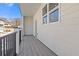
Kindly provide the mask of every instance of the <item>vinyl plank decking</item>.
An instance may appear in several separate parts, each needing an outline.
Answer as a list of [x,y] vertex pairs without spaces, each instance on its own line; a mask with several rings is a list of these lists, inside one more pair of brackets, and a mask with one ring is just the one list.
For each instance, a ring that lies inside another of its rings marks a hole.
[[36,39],[32,36],[24,36],[24,37],[20,45],[19,56],[56,56],[56,54],[45,46],[44,44],[37,39]]

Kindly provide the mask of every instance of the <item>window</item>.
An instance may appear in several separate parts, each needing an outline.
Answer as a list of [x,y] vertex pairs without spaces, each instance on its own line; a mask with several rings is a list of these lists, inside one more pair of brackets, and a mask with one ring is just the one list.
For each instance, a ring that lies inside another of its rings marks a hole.
[[42,14],[43,20],[43,24],[47,24],[47,3],[42,10]]
[[[50,4],[46,4],[42,10],[43,23],[43,24],[47,24],[48,20],[50,22],[48,23],[58,22],[59,20],[59,10],[58,3],[48,3]],[[47,8],[47,6],[48,6],[48,7]]]
[[57,22],[58,20],[59,15],[58,17],[59,12],[57,8],[56,10],[55,10],[49,14],[49,22]]
[[44,16],[47,12],[47,3],[44,8],[42,10],[42,15]]
[[43,24],[47,24],[47,15],[43,17]]
[[56,22],[59,20],[59,12],[58,3],[50,3],[49,6],[49,23]]

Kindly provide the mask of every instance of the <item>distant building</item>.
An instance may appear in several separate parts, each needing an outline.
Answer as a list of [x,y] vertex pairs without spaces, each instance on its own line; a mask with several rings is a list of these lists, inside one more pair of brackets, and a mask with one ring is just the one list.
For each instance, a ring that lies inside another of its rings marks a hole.
[[10,23],[13,24],[13,27],[19,27],[21,24],[21,18],[13,18],[8,20],[11,20]]

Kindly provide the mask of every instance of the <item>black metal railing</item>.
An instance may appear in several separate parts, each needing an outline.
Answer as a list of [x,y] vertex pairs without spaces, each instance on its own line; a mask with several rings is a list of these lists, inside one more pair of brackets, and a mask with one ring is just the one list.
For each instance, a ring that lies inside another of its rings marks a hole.
[[0,56],[15,56],[16,54],[16,32],[12,33],[2,37],[0,37]]

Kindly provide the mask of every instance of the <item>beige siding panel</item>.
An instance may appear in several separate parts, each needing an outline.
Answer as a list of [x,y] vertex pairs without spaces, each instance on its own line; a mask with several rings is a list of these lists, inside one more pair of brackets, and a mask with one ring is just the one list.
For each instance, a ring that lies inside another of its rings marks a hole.
[[79,55],[79,46],[78,48],[79,44],[79,4],[69,3],[69,4],[64,3],[62,4],[61,5],[61,13],[60,17],[61,15],[61,20],[59,21],[62,21],[58,23],[54,23],[42,24],[42,19],[41,15],[42,17],[41,7],[42,9],[45,4],[41,4],[41,6],[37,12],[34,16],[33,19],[36,20],[37,20],[37,24],[38,28],[37,33],[38,31],[38,39],[41,41],[49,48],[57,54],[60,55],[67,55],[65,56],[74,55]]

